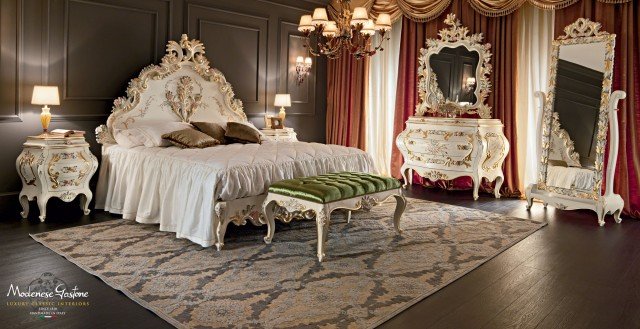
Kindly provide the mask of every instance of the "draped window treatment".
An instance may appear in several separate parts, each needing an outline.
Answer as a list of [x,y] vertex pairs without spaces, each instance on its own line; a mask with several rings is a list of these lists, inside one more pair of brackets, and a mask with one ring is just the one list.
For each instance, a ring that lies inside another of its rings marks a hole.
[[[379,13],[388,13],[392,16],[392,21],[398,20],[401,16],[405,16],[416,22],[426,22],[432,20],[441,15],[444,11],[451,4],[452,0],[351,0],[351,8],[360,7],[364,7],[368,9],[374,18]],[[550,10],[555,10],[567,7],[581,0],[465,0],[475,11],[485,16],[495,17],[509,15],[513,13],[526,3],[541,9]],[[619,4],[633,2],[633,0],[596,0],[602,3],[614,3]],[[329,11],[335,15],[339,0],[331,0],[329,7]]]
[[615,174],[614,191],[622,196],[625,203],[623,214],[640,219],[640,57],[640,3],[636,1],[615,5],[584,0],[572,6],[556,11],[555,26],[555,37],[561,35],[565,26],[574,22],[577,18],[584,17],[603,24],[601,30],[616,34],[616,40],[614,64],[613,90],[624,90],[628,96],[620,102],[617,113],[619,121],[620,143],[618,159]]
[[[366,151],[372,156],[374,163],[380,174],[390,176],[391,150],[394,143],[393,124],[395,114],[396,86],[398,71],[398,60],[402,26],[402,20],[393,24],[389,40],[384,42],[384,51],[380,52],[375,56],[371,57],[368,87],[368,97],[366,111]],[[373,43],[378,44],[380,39],[380,35],[375,35]]]
[[366,114],[365,110],[369,63],[369,58],[357,60],[349,54],[347,49],[343,49],[343,53],[338,59],[328,60],[327,71],[327,99],[326,132],[327,143],[360,148],[364,150],[366,146],[365,136]]
[[520,8],[518,13],[521,27],[518,38],[518,76],[516,90],[516,125],[518,134],[517,145],[518,172],[521,179],[519,186],[521,192],[530,184],[537,182],[538,159],[537,155],[539,130],[540,99],[534,99],[534,91],[547,91],[551,45],[554,38],[553,32],[554,20],[554,11],[543,10],[531,5],[526,4]]

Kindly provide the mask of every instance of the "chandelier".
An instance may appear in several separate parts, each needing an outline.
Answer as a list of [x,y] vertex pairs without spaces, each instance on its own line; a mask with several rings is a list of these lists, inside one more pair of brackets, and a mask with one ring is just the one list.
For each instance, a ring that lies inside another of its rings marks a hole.
[[[316,8],[312,15],[303,15],[300,19],[298,30],[303,33],[306,39],[305,47],[312,55],[317,57],[323,55],[331,59],[337,58],[341,55],[343,47],[357,59],[375,55],[377,51],[383,51],[382,43],[390,38],[385,37],[385,33],[391,30],[391,22],[390,15],[385,13],[379,14],[375,22],[369,18],[366,7],[355,7],[352,13],[349,5],[351,0],[338,0],[340,6],[336,21],[328,20],[326,8]],[[381,37],[378,45],[372,45],[372,40],[377,31]]]

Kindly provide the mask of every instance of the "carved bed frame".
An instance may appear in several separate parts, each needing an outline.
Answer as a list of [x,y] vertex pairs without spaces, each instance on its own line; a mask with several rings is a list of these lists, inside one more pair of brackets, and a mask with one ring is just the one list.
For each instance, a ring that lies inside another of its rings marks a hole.
[[[117,129],[125,129],[145,123],[174,121],[179,122],[203,121],[216,122],[226,126],[226,122],[249,122],[243,110],[242,102],[234,96],[233,88],[220,71],[209,66],[209,62],[205,56],[205,46],[198,40],[189,38],[184,33],[179,42],[169,41],[166,48],[166,53],[159,65],[150,65],[141,70],[138,76],[130,81],[125,96],[115,99],[112,111],[106,123],[96,128],[96,139],[103,147],[103,155],[106,148],[116,144],[114,133]],[[265,194],[228,201],[213,200],[215,213],[214,224],[216,236],[216,247],[219,251],[224,246],[224,236],[228,224],[245,225],[248,221],[257,226],[266,224],[261,209]]]
[[[234,97],[233,88],[220,71],[209,66],[209,62],[205,56],[205,47],[201,41],[189,38],[184,33],[179,42],[169,41],[166,48],[166,53],[159,65],[150,65],[144,68],[137,77],[131,80],[126,90],[126,96],[115,99],[112,111],[106,123],[96,128],[96,139],[103,147],[103,155],[109,147],[117,144],[113,133],[119,129],[128,129],[145,123],[149,125],[160,122],[179,122],[204,121],[220,123],[224,128],[227,122],[249,122],[243,110],[242,102]],[[214,215],[213,222],[215,233],[215,246],[219,250],[223,247],[226,230],[229,223],[244,225],[250,222],[257,226],[265,225],[266,221],[262,209],[262,203],[266,197],[266,193],[260,195],[236,199],[228,201],[214,200]],[[311,219],[316,215],[310,212],[301,213],[288,211],[280,206],[273,209],[276,217],[290,220],[294,218]],[[98,191],[104,190],[99,181]],[[383,200],[373,200],[377,204]]]

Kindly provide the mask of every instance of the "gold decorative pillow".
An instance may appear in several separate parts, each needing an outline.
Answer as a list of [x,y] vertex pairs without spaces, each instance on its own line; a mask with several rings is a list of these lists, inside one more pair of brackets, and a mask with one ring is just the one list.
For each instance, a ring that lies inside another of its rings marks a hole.
[[221,142],[208,135],[195,129],[187,128],[162,135],[162,138],[167,140],[173,144],[181,148],[204,148],[219,145]]
[[221,126],[215,123],[211,122],[190,122],[197,130],[206,134],[217,140],[222,144],[225,144],[225,129]]
[[225,134],[226,140],[231,142],[247,144],[248,143],[261,143],[261,134],[256,128],[246,124],[235,122],[227,122],[227,129]]

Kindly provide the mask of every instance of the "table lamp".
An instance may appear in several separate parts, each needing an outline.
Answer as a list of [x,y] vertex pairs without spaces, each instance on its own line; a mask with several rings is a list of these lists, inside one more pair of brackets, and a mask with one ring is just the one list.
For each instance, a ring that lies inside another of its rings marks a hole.
[[60,105],[59,97],[58,88],[57,86],[39,86],[35,85],[32,96],[31,104],[38,105],[43,105],[41,114],[40,115],[41,122],[43,129],[43,134],[47,134],[49,124],[51,120],[51,116],[50,109],[47,105]]
[[278,114],[278,116],[281,120],[284,127],[284,122],[286,115],[285,108],[283,107],[290,107],[291,105],[291,101],[290,94],[276,94],[275,97],[274,106],[278,107],[279,106],[280,106],[280,110]]

